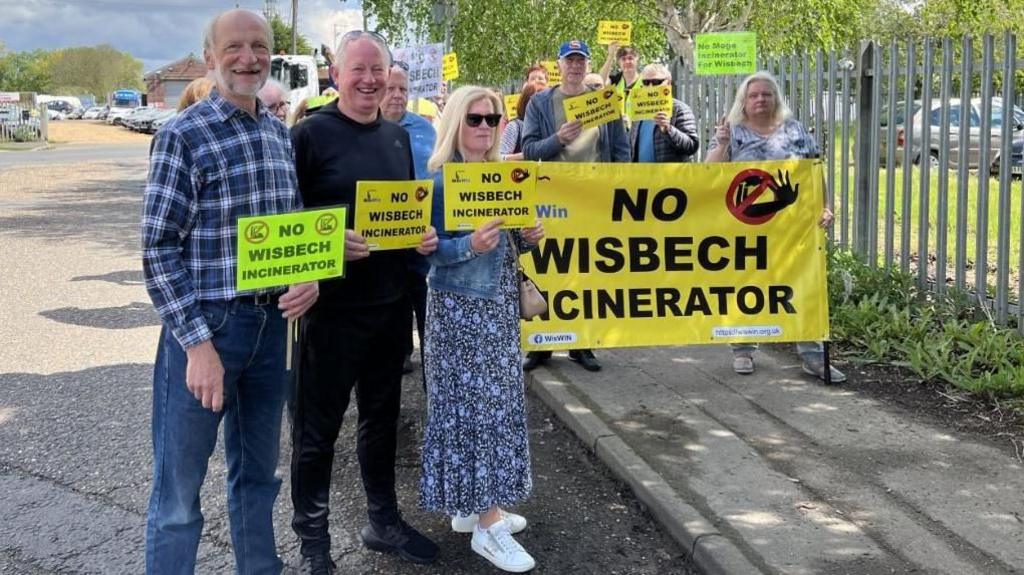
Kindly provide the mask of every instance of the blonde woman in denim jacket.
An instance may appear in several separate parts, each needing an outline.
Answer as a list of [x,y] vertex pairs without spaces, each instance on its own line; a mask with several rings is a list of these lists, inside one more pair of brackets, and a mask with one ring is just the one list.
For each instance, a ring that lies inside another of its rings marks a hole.
[[[472,534],[471,548],[499,568],[513,573],[532,570],[536,562],[511,535],[527,527],[525,518],[503,510],[526,498],[532,489],[524,391],[524,377],[520,361],[519,291],[516,271],[519,253],[533,249],[543,237],[542,226],[511,231],[501,230],[502,220],[493,220],[472,233],[440,231],[438,250],[430,256],[425,337],[425,376],[427,384],[428,410],[422,458],[421,506],[453,517],[452,529]],[[443,163],[498,161],[497,129],[502,113],[502,102],[487,88],[467,86],[454,91],[442,115],[435,150],[427,165],[435,175],[432,220],[443,227],[444,216]]]

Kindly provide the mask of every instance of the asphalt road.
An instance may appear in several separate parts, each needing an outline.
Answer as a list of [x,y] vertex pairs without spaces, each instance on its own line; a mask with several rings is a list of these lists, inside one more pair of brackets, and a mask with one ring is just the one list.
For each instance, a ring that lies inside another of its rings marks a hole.
[[0,169],[27,165],[48,164],[64,165],[81,162],[101,162],[116,158],[120,159],[143,160],[147,158],[149,150],[148,143],[130,143],[126,144],[105,144],[99,145],[73,144],[63,145],[47,149],[31,151],[0,151]]
[[[150,437],[151,365],[159,323],[143,288],[138,249],[138,222],[145,169],[145,147],[105,146],[101,148],[0,154],[0,281],[4,304],[0,309],[0,571],[4,573],[139,573],[143,571],[143,531],[150,476]],[[684,551],[662,533],[628,491],[531,395],[528,400],[534,487],[533,498],[515,510],[527,516],[531,526],[519,538],[538,560],[537,574],[690,574]],[[447,519],[416,508],[423,398],[417,378],[406,381],[398,470],[400,497],[406,518],[440,543],[443,555],[434,567],[413,566],[363,549],[356,536],[365,519],[364,501],[358,477],[351,412],[336,448],[331,521],[335,556],[342,573],[496,573],[470,550],[468,537],[450,532]],[[206,525],[199,553],[199,573],[231,573],[233,563],[225,504],[223,456],[218,452],[211,464],[202,499]],[[296,561],[297,541],[289,529],[290,503],[286,497],[279,498],[275,516],[279,551],[292,566]],[[282,494],[287,494],[288,432],[282,436]]]

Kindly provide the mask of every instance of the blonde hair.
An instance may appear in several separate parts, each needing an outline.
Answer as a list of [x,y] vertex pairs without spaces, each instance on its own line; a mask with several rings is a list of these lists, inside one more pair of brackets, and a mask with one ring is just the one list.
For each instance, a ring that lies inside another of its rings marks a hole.
[[[464,120],[470,107],[476,102],[484,98],[491,102],[495,113],[504,114],[502,100],[489,88],[477,86],[462,86],[450,95],[442,113],[438,124],[435,148],[427,163],[428,171],[437,172],[446,162],[450,162],[459,148],[459,136]],[[500,138],[496,134],[491,146],[485,154],[485,161],[499,161]]]
[[762,81],[769,84],[775,96],[775,107],[773,119],[776,123],[781,123],[788,119],[792,116],[792,112],[782,97],[779,85],[774,76],[766,71],[758,71],[745,78],[740,84],[737,89],[734,101],[727,118],[731,125],[743,123],[747,120],[744,108],[745,101],[750,83],[757,81]]
[[197,102],[206,98],[214,86],[213,80],[208,77],[201,77],[193,80],[185,87],[179,100],[177,108],[179,112]]
[[647,73],[663,78],[671,80],[671,73],[668,68],[668,67],[661,63],[650,63],[644,67],[641,73],[642,76],[649,74]]

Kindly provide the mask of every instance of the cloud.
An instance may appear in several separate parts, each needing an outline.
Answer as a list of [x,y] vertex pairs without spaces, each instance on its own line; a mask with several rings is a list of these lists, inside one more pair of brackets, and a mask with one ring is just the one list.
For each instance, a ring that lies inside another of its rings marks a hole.
[[[262,12],[265,0],[1,0],[4,15],[0,20],[0,39],[8,49],[15,51],[109,44],[143,61],[145,71],[152,70],[191,53],[201,55],[203,27],[212,16],[221,11],[238,6]],[[317,48],[322,42],[332,46],[336,24],[339,34],[362,26],[361,8],[359,2],[331,0],[299,0],[299,31]],[[284,19],[289,19],[290,0],[277,0],[278,11]]]

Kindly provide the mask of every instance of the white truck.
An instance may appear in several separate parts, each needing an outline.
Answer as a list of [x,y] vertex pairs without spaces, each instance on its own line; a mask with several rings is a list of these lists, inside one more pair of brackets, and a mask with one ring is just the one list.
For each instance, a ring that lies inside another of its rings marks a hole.
[[322,89],[327,86],[328,77],[326,67],[319,67],[316,56],[302,55],[273,55],[271,63],[270,77],[282,83],[289,91],[288,101],[294,106],[307,98],[319,96]]

